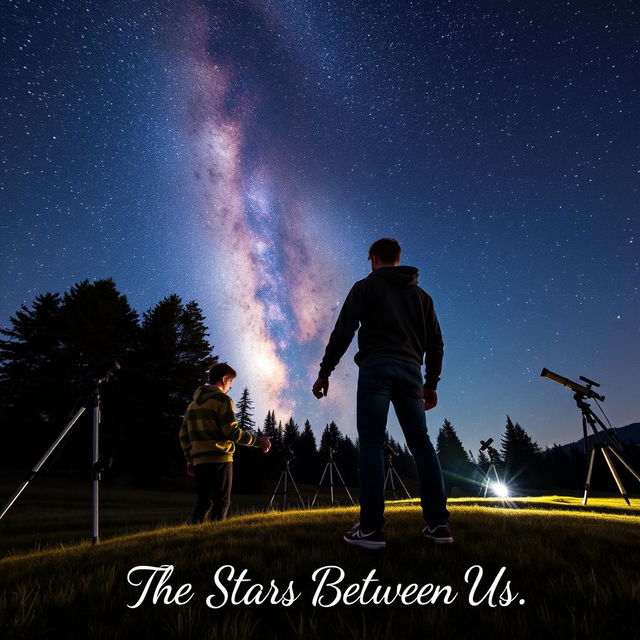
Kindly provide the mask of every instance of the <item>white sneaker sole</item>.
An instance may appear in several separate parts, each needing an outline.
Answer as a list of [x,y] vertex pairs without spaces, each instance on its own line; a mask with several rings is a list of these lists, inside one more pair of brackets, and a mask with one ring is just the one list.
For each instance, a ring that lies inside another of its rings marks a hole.
[[382,541],[369,541],[365,539],[353,539],[343,536],[343,540],[349,544],[365,548],[372,549],[382,549],[386,547],[386,542]]
[[422,534],[424,538],[433,542],[436,544],[451,544],[453,543],[453,539],[452,537],[446,538],[437,538]]

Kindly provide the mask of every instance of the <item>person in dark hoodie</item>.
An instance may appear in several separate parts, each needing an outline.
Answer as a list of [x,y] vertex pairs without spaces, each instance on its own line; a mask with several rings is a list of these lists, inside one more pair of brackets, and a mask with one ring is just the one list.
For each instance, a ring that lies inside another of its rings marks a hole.
[[[427,432],[425,411],[436,406],[438,400],[436,390],[442,366],[443,342],[432,299],[418,284],[418,268],[399,265],[401,249],[397,240],[382,237],[371,245],[368,256],[373,272],[354,284],[345,301],[327,345],[318,377],[312,388],[314,395],[319,399],[328,394],[329,377],[350,344],[358,327],[358,351],[354,359],[359,368],[357,395],[357,428],[359,440],[360,520],[343,538],[348,543],[371,549],[380,549],[386,546],[384,530],[384,456],[383,449],[389,403],[393,404],[408,446],[415,460],[419,477],[422,511],[426,524],[421,535],[439,544],[453,543],[440,464]],[[426,376],[423,383],[421,369],[426,361]]]
[[209,520],[223,520],[227,518],[231,496],[233,456],[236,444],[260,448],[264,454],[272,447],[269,438],[265,436],[258,437],[238,427],[233,400],[227,394],[237,373],[226,363],[216,363],[208,370],[208,383],[197,388],[191,401],[186,410],[179,436],[182,448],[187,461],[187,474],[195,478],[197,497],[197,502],[192,515],[192,520],[194,524]]

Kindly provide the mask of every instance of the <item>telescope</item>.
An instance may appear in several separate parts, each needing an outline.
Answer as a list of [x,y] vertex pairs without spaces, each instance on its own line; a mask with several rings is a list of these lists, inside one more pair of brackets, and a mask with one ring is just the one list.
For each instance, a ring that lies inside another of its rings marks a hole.
[[494,442],[493,438],[490,438],[486,441],[482,440],[480,441],[481,445],[480,451],[483,451],[489,448],[492,443]]
[[549,370],[544,367],[540,375],[571,389],[575,392],[582,395],[587,398],[592,398],[596,400],[602,401],[606,400],[604,396],[599,394],[591,388],[592,386],[599,387],[599,384],[580,375],[580,380],[586,382],[587,386],[582,385]]
[[[591,407],[586,401],[586,398],[603,401],[605,397],[592,390],[593,386],[600,387],[598,383],[583,376],[579,379],[588,384],[586,387],[543,368],[541,375],[561,384],[575,392],[573,397],[582,415],[583,442],[585,454],[589,456],[589,460],[583,500],[583,505],[587,504],[595,458],[597,450],[601,452],[624,500],[630,505],[628,495],[620,477],[614,465],[614,456],[640,482],[640,476],[622,455],[623,448],[605,414],[610,429],[606,427],[600,418],[596,416]],[[604,434],[609,438],[610,442],[603,441],[598,432],[598,425]],[[591,427],[593,434],[590,440],[587,436],[587,424]]]

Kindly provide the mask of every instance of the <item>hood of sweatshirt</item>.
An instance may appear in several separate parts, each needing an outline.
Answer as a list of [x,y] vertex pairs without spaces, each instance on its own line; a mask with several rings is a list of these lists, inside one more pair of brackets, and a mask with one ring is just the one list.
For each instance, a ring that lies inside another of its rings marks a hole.
[[193,401],[197,404],[202,404],[218,394],[222,394],[224,395],[220,388],[214,385],[205,384],[197,388],[194,393],[193,397]]
[[378,277],[382,278],[386,281],[395,286],[403,288],[417,285],[419,272],[417,268],[410,266],[396,266],[394,267],[382,267],[372,272],[368,277]]

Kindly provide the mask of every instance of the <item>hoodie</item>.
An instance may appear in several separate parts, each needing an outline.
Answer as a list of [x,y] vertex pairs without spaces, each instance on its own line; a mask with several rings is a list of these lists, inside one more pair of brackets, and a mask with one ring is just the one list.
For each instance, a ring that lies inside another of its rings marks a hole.
[[422,366],[426,362],[425,387],[436,390],[442,366],[443,352],[443,341],[432,298],[418,286],[418,269],[410,266],[381,267],[354,284],[345,301],[327,345],[320,367],[320,377],[328,378],[350,344],[358,327],[358,350],[354,359],[358,366],[371,357],[390,357]]
[[254,435],[238,427],[233,400],[214,385],[206,384],[196,389],[193,399],[187,408],[179,434],[180,442],[187,461],[195,465],[206,463],[232,462],[236,443],[245,446],[254,446],[257,439]]

